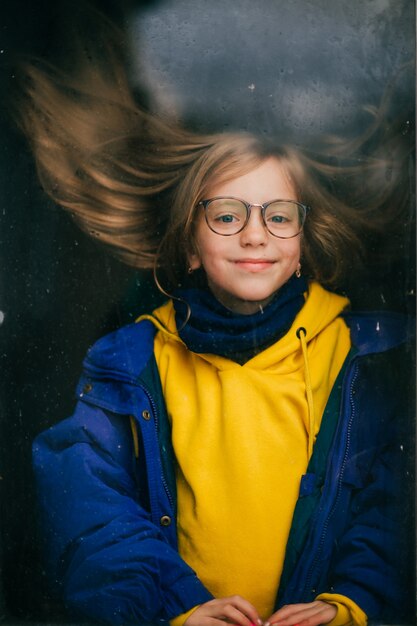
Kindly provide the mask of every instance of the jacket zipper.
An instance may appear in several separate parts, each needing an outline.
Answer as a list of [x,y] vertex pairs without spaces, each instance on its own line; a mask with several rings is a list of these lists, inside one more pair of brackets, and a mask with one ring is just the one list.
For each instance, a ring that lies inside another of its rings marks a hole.
[[[154,415],[155,421],[155,427],[158,433],[159,429],[159,422],[158,413],[155,401],[148,391],[141,385],[134,383],[141,388],[147,397],[151,406]],[[161,463],[161,481],[164,487],[166,494],[171,506],[174,512],[174,502],[164,475],[162,465],[162,460]]]
[[303,595],[306,598],[309,591],[315,570],[319,561],[325,540],[329,523],[336,509],[340,497],[342,481],[349,451],[351,439],[351,432],[352,426],[355,416],[355,407],[353,399],[353,388],[357,378],[358,372],[358,365],[355,363],[349,390],[349,403],[351,411],[346,431],[346,441],[344,454],[339,474],[337,486],[336,495],[330,510],[326,515],[315,556],[314,557],[306,576]]

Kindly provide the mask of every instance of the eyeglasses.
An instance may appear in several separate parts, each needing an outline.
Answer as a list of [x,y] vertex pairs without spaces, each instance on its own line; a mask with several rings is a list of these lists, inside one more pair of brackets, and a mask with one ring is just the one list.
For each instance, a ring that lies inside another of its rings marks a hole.
[[251,204],[234,197],[217,197],[200,201],[197,206],[202,206],[205,211],[205,217],[208,227],[217,234],[224,236],[234,235],[242,231],[249,221],[252,207],[260,207],[262,220],[269,233],[276,237],[287,239],[295,237],[302,231],[307,213],[310,209],[307,205],[291,200],[273,200],[263,204]]

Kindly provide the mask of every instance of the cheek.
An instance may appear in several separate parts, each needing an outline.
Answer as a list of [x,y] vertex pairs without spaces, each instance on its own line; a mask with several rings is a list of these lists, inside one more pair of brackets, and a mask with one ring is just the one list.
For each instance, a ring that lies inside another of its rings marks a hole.
[[284,258],[289,264],[293,264],[297,265],[300,260],[301,254],[301,247],[299,238],[293,241],[288,240],[285,243],[285,247],[281,247],[280,249],[283,260]]

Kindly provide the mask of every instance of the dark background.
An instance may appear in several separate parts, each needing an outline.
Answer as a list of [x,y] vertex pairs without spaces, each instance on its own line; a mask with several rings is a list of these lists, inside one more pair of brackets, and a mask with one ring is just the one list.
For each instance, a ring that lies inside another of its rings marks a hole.
[[[94,4],[124,26],[131,51],[131,80],[144,103],[155,111],[173,116],[194,129],[211,131],[237,128],[282,135],[282,139],[306,146],[318,136],[334,132],[353,135],[364,129],[370,117],[363,108],[365,104],[377,105],[391,80],[398,78],[392,112],[404,121],[402,132],[411,138],[414,121],[414,71],[399,72],[401,67],[414,58],[415,6],[411,0],[238,0],[230,2],[220,0],[98,1]],[[30,465],[30,448],[34,435],[71,412],[74,389],[85,350],[99,336],[161,302],[148,276],[124,267],[110,253],[80,232],[65,213],[53,206],[40,189],[26,143],[14,127],[5,108],[0,110],[0,444],[1,568],[0,619],[10,624],[16,621],[62,621],[59,609],[47,596],[38,554],[33,486]],[[59,0],[2,0],[0,10],[0,91],[6,97],[16,55],[33,52],[53,59],[57,45],[57,25],[67,18],[82,19],[83,2],[64,3]],[[390,256],[378,249],[379,262],[365,270],[361,281],[352,282],[347,289],[356,309],[386,308],[409,313],[414,309],[414,234],[408,233]],[[408,184],[415,185],[412,170]]]

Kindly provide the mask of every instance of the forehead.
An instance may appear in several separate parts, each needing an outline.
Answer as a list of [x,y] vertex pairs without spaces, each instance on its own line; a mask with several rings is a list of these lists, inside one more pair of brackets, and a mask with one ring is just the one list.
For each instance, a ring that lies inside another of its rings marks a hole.
[[219,180],[214,176],[207,189],[206,197],[225,196],[235,196],[243,199],[251,203],[264,203],[273,199],[297,199],[295,188],[288,171],[286,164],[281,160],[276,157],[269,157],[260,163],[243,173],[225,180]]

